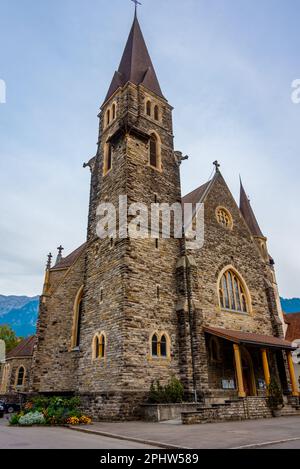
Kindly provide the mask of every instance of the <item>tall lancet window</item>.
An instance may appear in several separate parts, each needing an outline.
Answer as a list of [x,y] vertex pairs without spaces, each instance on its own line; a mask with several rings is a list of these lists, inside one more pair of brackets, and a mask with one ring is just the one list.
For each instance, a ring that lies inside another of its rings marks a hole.
[[146,112],[147,116],[151,116],[151,109],[152,111],[151,101],[147,101],[146,106]]
[[244,283],[240,278],[237,273],[230,269],[228,269],[222,276],[220,280],[219,289],[219,299],[221,308],[227,310],[246,313],[250,312],[250,301],[248,296],[246,287]]
[[105,145],[104,153],[104,157],[103,174],[106,175],[112,168],[112,157],[113,155],[112,146],[110,142],[107,142]]
[[153,133],[150,138],[150,166],[151,166],[157,169],[160,169],[160,165],[159,148],[159,144],[158,137]]

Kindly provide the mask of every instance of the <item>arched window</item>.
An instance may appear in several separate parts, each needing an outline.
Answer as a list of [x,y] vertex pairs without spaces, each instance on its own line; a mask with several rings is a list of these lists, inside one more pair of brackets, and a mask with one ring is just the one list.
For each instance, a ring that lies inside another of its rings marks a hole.
[[19,387],[23,386],[24,385],[25,373],[25,369],[22,365],[18,370],[17,375],[16,385]]
[[114,120],[116,117],[116,104],[114,103],[112,107],[112,119]]
[[110,123],[110,109],[108,109],[106,115],[106,125],[109,125]]
[[94,338],[93,345],[93,355],[96,360],[99,356],[99,337],[97,334]]
[[74,303],[73,310],[73,325],[72,329],[71,348],[72,349],[79,347],[80,343],[80,332],[82,316],[83,302],[83,286],[81,286],[77,293]]
[[152,355],[153,357],[157,357],[159,356],[158,349],[158,338],[157,334],[154,334],[152,337]]
[[106,352],[106,337],[104,333],[100,333],[102,334],[96,334],[93,339],[92,348],[92,355],[94,360],[96,359],[100,359],[105,358]]
[[222,276],[220,281],[219,290],[219,295],[220,305],[223,309],[247,313],[249,312],[249,306],[247,298],[246,287],[237,274],[233,270],[229,269]]
[[161,357],[166,358],[167,356],[167,339],[165,335],[162,335],[160,343],[160,349]]
[[153,167],[158,168],[159,166],[158,144],[158,140],[155,134],[151,134],[150,141],[150,165]]
[[104,358],[105,356],[106,348],[105,337],[102,333],[99,339],[99,352],[98,357],[100,358]]
[[103,172],[105,176],[112,168],[112,146],[110,142],[108,142],[105,144],[104,157],[104,163]]
[[154,111],[154,119],[158,121],[159,119],[159,107],[156,105],[155,104]]
[[146,112],[147,116],[151,116],[151,109],[152,111],[151,101],[148,100],[146,104]]
[[160,333],[156,332],[152,335],[151,340],[151,355],[153,358],[157,358],[166,359],[170,357],[170,341],[168,336],[167,333]]

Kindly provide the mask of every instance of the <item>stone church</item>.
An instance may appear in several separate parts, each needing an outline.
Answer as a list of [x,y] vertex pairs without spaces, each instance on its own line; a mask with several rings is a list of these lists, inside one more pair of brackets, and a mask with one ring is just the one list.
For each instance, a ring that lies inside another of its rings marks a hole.
[[[91,183],[87,238],[86,243],[64,258],[60,247],[54,266],[49,255],[40,305],[36,345],[34,349],[29,388],[30,392],[81,395],[83,403],[95,417],[120,419],[139,416],[140,405],[146,402],[151,383],[158,380],[165,385],[174,374],[184,384],[186,399],[207,405],[250,398],[265,401],[266,387],[272,375],[276,376],[286,396],[299,396],[291,354],[293,349],[290,342],[284,340],[284,320],[280,304],[273,260],[268,252],[267,240],[260,228],[242,184],[239,207],[235,201],[217,165],[214,177],[183,198],[181,192],[180,175],[181,153],[174,151],[173,141],[172,108],[162,91],[136,16],[118,69],[114,75],[99,114],[100,121],[97,154],[86,164],[91,170]],[[156,203],[204,204],[205,239],[202,248],[190,249],[185,239],[157,237],[144,239],[109,237],[101,239],[96,235],[97,209],[100,203],[111,203],[118,207],[120,195],[127,195],[128,204],[141,202],[149,206]]]

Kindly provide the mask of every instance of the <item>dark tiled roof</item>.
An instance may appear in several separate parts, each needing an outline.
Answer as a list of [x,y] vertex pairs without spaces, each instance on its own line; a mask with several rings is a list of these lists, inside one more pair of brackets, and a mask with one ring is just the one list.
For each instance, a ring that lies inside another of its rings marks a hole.
[[182,198],[182,203],[190,203],[195,204],[200,202],[206,190],[209,186],[211,182],[212,181],[208,181],[208,182],[202,185],[193,191]]
[[154,69],[139,23],[137,17],[135,17],[119,67],[118,71],[115,73],[105,100],[105,102],[111,97],[118,88],[123,86],[127,83],[130,82],[136,85],[143,85],[158,96],[163,97],[163,95]]
[[262,346],[279,348],[286,349],[293,349],[291,342],[286,340],[271,336],[256,334],[258,333],[250,333],[239,331],[230,330],[219,328],[206,327],[204,330],[208,333],[225,339],[231,341],[235,343],[240,343],[257,345]]
[[71,253],[71,254],[64,258],[61,258],[63,259],[50,270],[65,269],[71,267],[74,263],[79,257],[82,253],[86,247],[86,243],[85,243],[82,245]]
[[244,189],[242,182],[241,181],[240,194],[240,209],[243,216],[253,236],[261,237],[265,237],[264,236],[260,228],[252,208],[249,200]]
[[32,356],[33,354],[33,350],[36,340],[36,336],[32,336],[28,338],[23,340],[12,350],[7,354],[7,358],[12,358],[25,357]]
[[293,313],[291,314],[285,314],[285,321],[288,325],[288,327],[286,335],[286,339],[292,341],[299,339],[300,339],[300,313]]

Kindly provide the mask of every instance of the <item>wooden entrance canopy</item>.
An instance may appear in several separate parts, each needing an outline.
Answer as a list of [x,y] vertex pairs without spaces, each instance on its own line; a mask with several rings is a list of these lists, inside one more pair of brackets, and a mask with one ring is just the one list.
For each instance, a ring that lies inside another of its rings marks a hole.
[[219,337],[237,344],[245,344],[257,346],[261,347],[282,349],[287,350],[295,350],[295,349],[290,342],[283,339],[271,336],[257,334],[255,333],[248,333],[240,331],[229,330],[220,328],[205,327],[203,332]]

